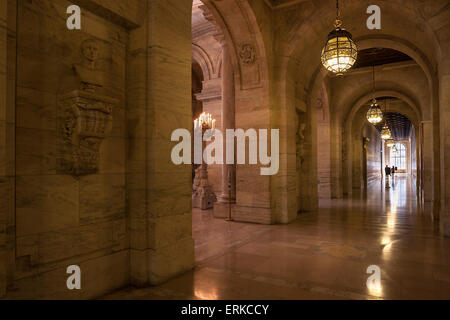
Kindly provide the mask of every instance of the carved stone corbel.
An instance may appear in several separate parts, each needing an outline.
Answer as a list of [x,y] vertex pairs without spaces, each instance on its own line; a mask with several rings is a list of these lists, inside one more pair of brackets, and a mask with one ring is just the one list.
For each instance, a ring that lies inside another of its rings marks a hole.
[[77,90],[61,97],[59,105],[60,113],[58,117],[59,121],[59,168],[62,173],[70,174],[76,176],[80,176],[97,173],[98,169],[100,147],[103,140],[107,137],[111,130],[113,121],[112,114],[113,107],[117,105],[119,101],[107,97],[84,91]]

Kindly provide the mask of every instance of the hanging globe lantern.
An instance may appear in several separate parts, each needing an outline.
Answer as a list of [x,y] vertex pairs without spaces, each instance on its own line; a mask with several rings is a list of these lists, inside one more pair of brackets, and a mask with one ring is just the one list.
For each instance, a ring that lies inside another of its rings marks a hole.
[[336,19],[335,28],[328,36],[328,39],[326,44],[322,51],[321,59],[324,66],[327,70],[339,75],[341,75],[346,72],[355,64],[358,53],[356,44],[352,39],[351,33],[341,28],[342,22]]
[[374,99],[373,98],[372,103],[367,113],[367,119],[371,124],[375,125],[379,123],[383,120],[383,113],[381,109],[377,103],[376,99]]
[[336,0],[336,20],[334,26],[335,28],[328,36],[327,42],[324,48],[323,47],[321,58],[323,66],[328,70],[338,75],[341,75],[349,70],[355,63],[357,58],[358,52],[356,44],[352,39],[351,33],[342,28],[342,22],[340,19],[339,0]]
[[[395,142],[392,138],[387,140],[386,139],[386,143],[387,147],[391,148],[395,147]],[[394,152],[394,149],[393,150]]]
[[391,132],[388,126],[386,125],[385,125],[382,130],[381,133],[381,137],[384,141],[385,140],[391,139]]

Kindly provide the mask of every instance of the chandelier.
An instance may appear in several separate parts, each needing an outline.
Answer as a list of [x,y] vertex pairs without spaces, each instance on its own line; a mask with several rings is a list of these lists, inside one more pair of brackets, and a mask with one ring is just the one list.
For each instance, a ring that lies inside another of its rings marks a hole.
[[383,120],[383,115],[382,111],[377,103],[377,100],[374,98],[372,101],[372,103],[367,113],[367,119],[371,124],[375,125],[379,123]]
[[368,111],[366,116],[368,121],[372,124],[375,125],[379,123],[383,120],[383,113],[377,102],[376,98],[375,97],[375,68],[373,65],[373,98],[372,103]]
[[388,126],[387,125],[386,123],[383,127],[382,131],[381,132],[381,138],[384,140],[388,140],[392,138],[391,132]]
[[216,124],[216,120],[212,118],[212,115],[208,113],[203,112],[199,117],[199,118],[194,120],[194,128],[197,129],[197,128],[204,129],[215,129]]
[[336,19],[334,26],[335,28],[328,36],[327,42],[324,48],[323,48],[321,57],[322,63],[327,70],[339,75],[341,75],[349,70],[353,66],[356,61],[358,53],[357,47],[355,43],[352,39],[352,34],[342,28],[342,21],[340,20],[339,1],[337,0],[336,5],[337,10]]
[[[387,147],[391,148],[395,148],[395,142],[392,138],[387,140],[386,139],[386,143]],[[393,150],[394,152],[394,149]]]

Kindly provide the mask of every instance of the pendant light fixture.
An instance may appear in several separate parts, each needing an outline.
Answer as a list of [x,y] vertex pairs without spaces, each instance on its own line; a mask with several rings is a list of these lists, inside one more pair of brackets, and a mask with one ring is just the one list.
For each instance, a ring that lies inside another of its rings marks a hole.
[[[385,118],[385,123],[382,129],[381,133],[381,137],[383,140],[387,140],[392,138],[391,132],[387,124],[387,120]],[[385,104],[385,114],[387,109],[386,105],[386,101]]]
[[391,148],[395,147],[395,143],[394,139],[391,138],[391,139],[386,140],[386,143],[387,147]]
[[388,126],[385,124],[381,132],[381,137],[384,141],[385,140],[391,139],[391,132]]
[[339,0],[336,0],[336,7],[337,11],[336,16],[336,20],[334,25],[335,29],[328,35],[327,43],[323,49],[321,57],[322,63],[326,69],[338,75],[342,75],[350,69],[355,63],[357,58],[358,52],[356,44],[352,39],[352,34],[342,28],[342,22],[340,19]]
[[373,91],[373,96],[372,103],[368,111],[366,116],[368,121],[372,124],[375,125],[380,123],[383,119],[383,113],[377,102],[376,98],[375,97],[375,68],[373,65],[372,81],[373,79],[373,88],[372,93]]

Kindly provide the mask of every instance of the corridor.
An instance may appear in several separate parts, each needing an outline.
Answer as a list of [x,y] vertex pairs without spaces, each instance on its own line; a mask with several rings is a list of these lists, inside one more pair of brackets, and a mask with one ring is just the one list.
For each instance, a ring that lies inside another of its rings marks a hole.
[[[211,211],[193,211],[193,234],[196,244],[196,269],[159,286],[142,289],[125,289],[103,298],[110,299],[450,299],[450,239],[439,236],[439,224],[433,221],[428,209],[422,210],[418,203],[415,187],[408,176],[397,174],[390,189],[385,189],[383,182],[375,182],[370,185],[366,194],[354,195],[352,199],[329,200],[321,202],[318,212],[301,214],[294,223],[287,225],[266,225],[231,223],[211,218]],[[369,276],[366,271],[371,264],[381,268],[381,287],[367,289],[366,282]]]

